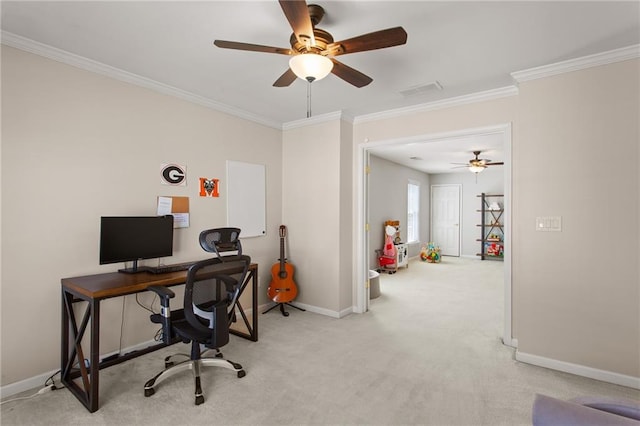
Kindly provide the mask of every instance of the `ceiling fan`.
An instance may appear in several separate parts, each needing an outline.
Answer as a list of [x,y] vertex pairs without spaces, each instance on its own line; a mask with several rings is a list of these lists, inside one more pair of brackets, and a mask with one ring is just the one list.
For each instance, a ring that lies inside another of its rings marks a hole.
[[326,31],[316,27],[324,15],[324,10],[321,6],[313,4],[307,5],[305,0],[279,0],[280,5],[293,30],[290,40],[291,48],[283,48],[223,40],[215,40],[213,45],[222,48],[279,54],[292,56],[289,63],[290,67],[274,82],[273,87],[286,87],[293,83],[297,77],[312,82],[320,79],[331,73],[358,88],[363,87],[372,82],[372,78],[350,67],[335,59],[339,55],[385,48],[405,44],[407,39],[407,32],[401,27],[395,27],[362,35],[342,41],[334,42],[333,36]]
[[480,159],[479,156],[481,153],[481,151],[473,151],[475,158],[471,159],[468,163],[451,163],[459,166],[453,168],[457,168],[466,167],[470,170],[469,171],[476,174],[481,172],[489,166],[498,165],[503,165],[503,162],[492,162],[488,159]]

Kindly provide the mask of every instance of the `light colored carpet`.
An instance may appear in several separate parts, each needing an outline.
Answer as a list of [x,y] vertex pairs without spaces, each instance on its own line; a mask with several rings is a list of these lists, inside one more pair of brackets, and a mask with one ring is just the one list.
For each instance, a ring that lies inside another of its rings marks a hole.
[[3,425],[97,425],[272,424],[483,425],[531,425],[531,406],[536,392],[560,398],[601,395],[640,399],[640,391],[520,363],[513,359],[513,349],[502,346],[503,312],[502,262],[444,257],[441,264],[430,264],[415,260],[395,275],[381,275],[381,297],[372,300],[370,313],[337,319],[289,308],[290,317],[284,318],[277,309],[259,317],[259,342],[252,342],[233,336],[223,351],[226,357],[243,365],[248,375],[240,380],[230,370],[208,369],[202,374],[206,403],[193,406],[192,378],[189,372],[161,383],[152,397],[143,397],[143,383],[162,369],[164,356],[183,349],[176,345],[104,370],[100,374],[100,410],[89,414],[69,391],[62,389],[29,399],[2,404],[1,421]]

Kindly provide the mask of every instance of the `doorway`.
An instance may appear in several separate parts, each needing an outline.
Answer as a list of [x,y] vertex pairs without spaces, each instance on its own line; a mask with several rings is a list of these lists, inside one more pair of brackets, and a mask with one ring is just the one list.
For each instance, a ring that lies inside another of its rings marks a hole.
[[515,343],[512,338],[512,311],[511,296],[512,292],[511,275],[511,190],[512,186],[511,165],[511,123],[479,128],[462,130],[438,134],[421,135],[408,138],[363,143],[358,145],[355,159],[355,167],[357,190],[357,205],[355,226],[356,240],[356,258],[354,264],[354,293],[355,297],[354,312],[363,314],[368,308],[368,300],[364,300],[368,295],[369,252],[365,250],[369,246],[368,217],[368,196],[369,192],[367,174],[369,150],[382,146],[435,142],[450,138],[478,135],[497,134],[502,138],[504,154],[504,221],[505,236],[504,257],[504,322],[503,343],[513,347]]

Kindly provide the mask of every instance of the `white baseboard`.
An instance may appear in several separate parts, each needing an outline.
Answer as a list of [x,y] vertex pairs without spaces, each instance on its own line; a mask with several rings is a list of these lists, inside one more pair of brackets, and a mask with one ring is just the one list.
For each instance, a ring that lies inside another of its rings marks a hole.
[[339,312],[339,318],[342,318],[353,313],[354,313],[354,311],[353,307],[349,307]]
[[[15,395],[22,392],[38,388],[38,389],[44,387],[44,384],[47,379],[52,376],[57,375],[57,380],[59,380],[59,369],[56,369],[16,382],[0,387],[0,398],[4,399],[4,398]],[[125,354],[134,351],[143,349],[159,343],[153,340],[149,340],[121,350],[121,353]],[[101,360],[118,353],[118,351],[112,351],[112,352],[100,355]]]
[[502,341],[504,345],[517,349],[518,347],[518,340],[514,338],[503,338]]
[[50,377],[55,374],[59,370],[54,370],[17,382],[12,383],[8,385],[2,386],[0,389],[0,398],[3,399],[17,394],[26,391],[44,387],[44,382]]
[[636,389],[640,389],[640,378],[621,374],[613,372],[557,360],[526,353],[516,350],[515,359],[518,361],[534,365],[577,375],[614,384]]

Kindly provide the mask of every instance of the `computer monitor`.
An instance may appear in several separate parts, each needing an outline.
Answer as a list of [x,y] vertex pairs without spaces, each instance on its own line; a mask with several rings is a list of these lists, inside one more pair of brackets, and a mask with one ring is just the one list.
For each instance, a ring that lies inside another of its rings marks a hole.
[[99,264],[106,264],[133,261],[133,267],[121,269],[118,272],[131,273],[143,272],[138,267],[137,260],[172,256],[173,246],[173,216],[101,216],[100,247],[100,255]]

